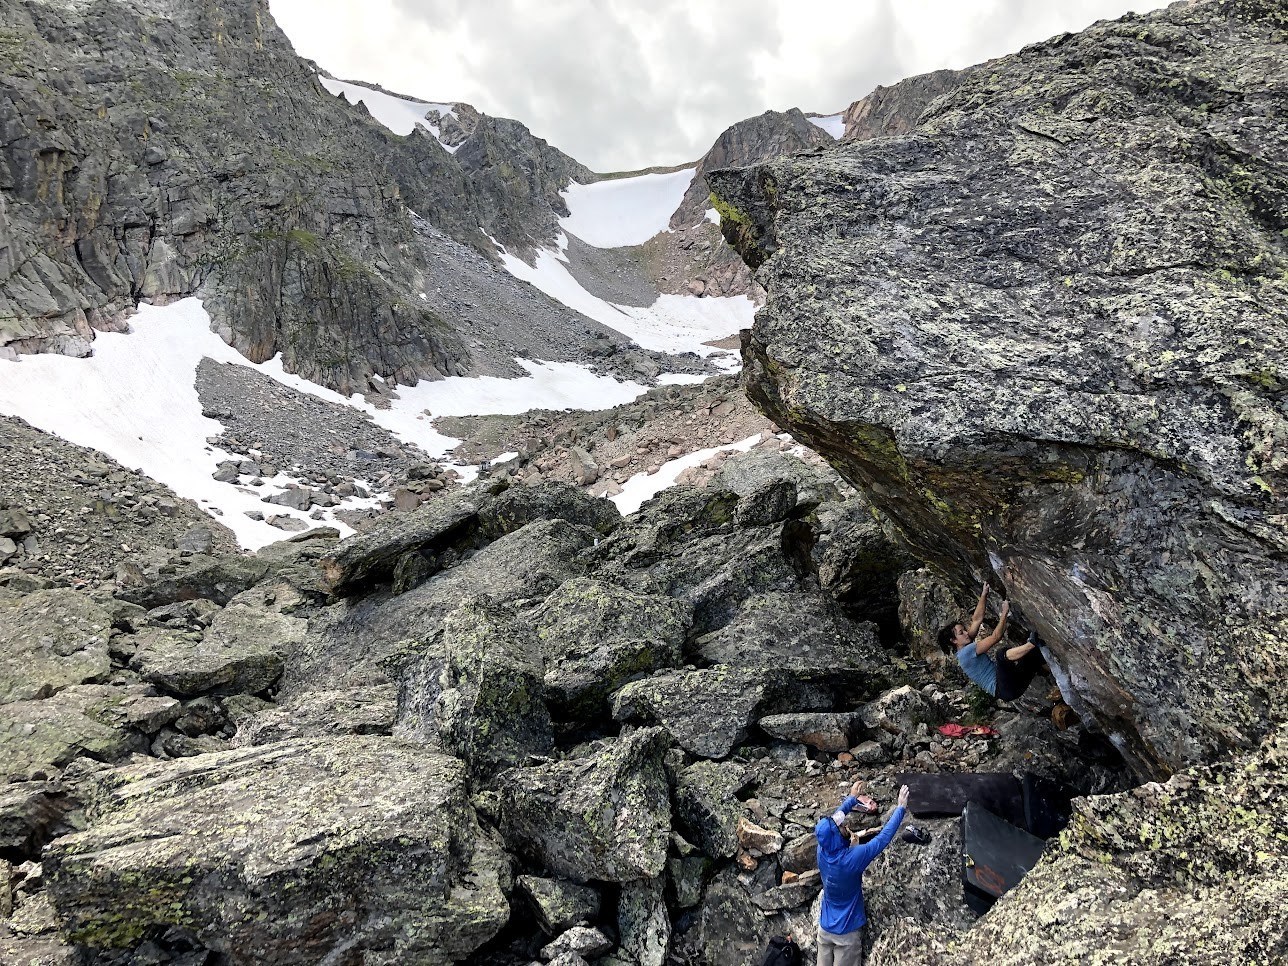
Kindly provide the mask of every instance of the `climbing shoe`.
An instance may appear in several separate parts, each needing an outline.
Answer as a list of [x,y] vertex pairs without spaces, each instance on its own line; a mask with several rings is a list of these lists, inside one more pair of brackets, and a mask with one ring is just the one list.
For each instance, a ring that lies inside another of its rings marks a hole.
[[1081,723],[1081,719],[1069,705],[1062,702],[1055,705],[1051,713],[1051,719],[1059,731],[1065,731]]
[[914,844],[923,845],[930,843],[931,837],[929,833],[921,827],[913,825],[908,825],[902,833],[902,838],[906,841]]

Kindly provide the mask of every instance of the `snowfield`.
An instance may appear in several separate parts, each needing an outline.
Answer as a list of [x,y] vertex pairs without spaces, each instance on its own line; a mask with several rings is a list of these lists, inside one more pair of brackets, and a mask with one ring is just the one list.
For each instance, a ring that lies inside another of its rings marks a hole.
[[504,267],[513,275],[527,282],[569,307],[627,336],[643,348],[672,353],[693,352],[703,357],[723,352],[703,343],[729,336],[750,326],[756,310],[754,302],[747,296],[702,298],[662,294],[650,307],[621,306],[601,299],[584,289],[570,273],[562,253],[543,250],[537,253],[534,266],[504,251],[501,256]]
[[667,174],[649,174],[582,185],[574,182],[562,193],[571,215],[558,221],[562,229],[594,247],[609,248],[643,244],[660,232],[668,231],[670,217],[679,206],[694,177],[696,167]]
[[636,512],[647,501],[663,490],[673,485],[680,473],[686,469],[700,465],[718,452],[727,451],[746,452],[758,443],[762,437],[758,434],[732,444],[699,450],[663,463],[658,472],[650,475],[646,472],[637,473],[625,482],[620,493],[609,498],[623,515]]
[[[349,398],[284,371],[279,357],[255,366],[211,331],[209,317],[199,299],[188,298],[163,307],[141,305],[128,333],[100,333],[93,344],[94,354],[82,360],[53,354],[21,356],[18,361],[0,361],[0,411],[72,442],[101,451],[126,467],[136,469],[198,504],[232,530],[243,547],[253,550],[291,534],[246,516],[247,511],[294,516],[314,526],[328,523],[347,535],[353,531],[326,509],[324,521],[311,521],[305,513],[261,502],[261,497],[281,491],[291,479],[281,474],[255,491],[211,479],[219,461],[239,458],[205,442],[224,431],[220,422],[204,416],[195,386],[196,368],[204,357],[257,369],[275,380],[324,400],[357,408],[407,443],[419,444],[432,458],[441,458],[460,441],[434,431],[424,410],[437,415],[515,414],[535,408],[602,408],[630,401],[646,391],[643,385],[597,376],[577,364],[518,361],[531,375],[518,379],[457,377],[396,388],[399,396],[387,411],[374,408],[359,395]],[[370,506],[375,501],[349,499],[340,508],[355,509]],[[467,480],[475,474],[473,467],[456,467]]]
[[[443,115],[457,116],[452,104],[422,102],[398,97],[360,85],[336,80],[319,74],[318,81],[334,95],[345,97],[351,103],[363,103],[374,119],[399,136],[409,136],[417,126],[425,128],[441,143],[439,127],[427,119],[429,111],[436,111]],[[457,147],[443,144],[448,153],[455,153]]]
[[647,307],[623,306],[605,301],[584,289],[569,271],[562,251],[539,250],[532,266],[502,249],[501,258],[506,270],[569,307],[625,335],[643,348],[671,353],[693,352],[703,357],[726,352],[704,344],[734,334],[751,325],[756,309],[755,303],[747,296],[699,298],[666,294]]
[[808,120],[812,123],[821,128],[834,138],[839,140],[844,134],[844,122],[843,115],[837,114],[835,115],[820,117],[809,117]]
[[[504,266],[513,276],[522,279],[563,304],[623,334],[645,349],[674,353],[693,352],[703,357],[717,354],[736,363],[737,358],[704,343],[730,336],[751,325],[757,306],[748,296],[703,298],[664,294],[648,307],[623,306],[603,300],[585,289],[570,272],[566,255],[567,237],[560,235],[556,249],[538,251],[531,265],[497,245]],[[573,183],[563,194],[571,213],[559,222],[564,231],[595,247],[608,248],[642,244],[660,232],[668,231],[669,219],[683,199],[697,169],[687,169],[669,174],[651,174],[584,185]]]

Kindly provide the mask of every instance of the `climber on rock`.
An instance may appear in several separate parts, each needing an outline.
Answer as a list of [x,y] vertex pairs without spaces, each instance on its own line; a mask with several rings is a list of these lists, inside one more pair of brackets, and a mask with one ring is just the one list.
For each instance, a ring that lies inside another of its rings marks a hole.
[[999,611],[999,621],[990,634],[977,640],[984,617],[989,588],[985,583],[968,627],[959,622],[943,627],[938,634],[939,647],[946,654],[954,654],[966,675],[980,688],[1000,700],[1013,701],[1023,694],[1045,662],[1040,650],[1041,640],[1034,631],[1025,643],[1008,649],[994,662],[988,653],[1005,635],[1010,607],[1009,602],[1003,602]]
[[[850,794],[833,814],[820,820],[816,825],[817,857],[823,888],[817,935],[817,966],[859,966],[863,960],[863,930],[867,920],[862,885],[863,872],[893,838],[906,814],[909,789],[906,785],[900,789],[897,806],[879,833],[868,841],[861,842],[843,829],[846,815],[862,802],[872,802],[860,796],[862,783],[858,780],[851,786]],[[875,803],[871,803],[871,810],[876,811]]]

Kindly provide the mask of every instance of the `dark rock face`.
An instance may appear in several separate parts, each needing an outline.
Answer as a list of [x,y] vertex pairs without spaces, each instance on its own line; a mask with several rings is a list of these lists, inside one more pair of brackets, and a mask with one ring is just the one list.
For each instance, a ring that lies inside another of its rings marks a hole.
[[344,603],[334,606],[317,625],[324,629],[322,645],[310,654],[301,655],[296,667],[289,670],[284,686],[288,691],[305,684],[314,687],[325,679],[334,682],[360,680],[371,672],[371,665],[405,641],[431,642],[442,630],[444,618],[469,596],[482,595],[501,605],[546,595],[582,570],[575,558],[594,541],[594,531],[558,520],[539,520],[486,546],[463,563],[406,593],[390,597],[378,595],[354,604]]
[[614,504],[606,499],[590,497],[581,489],[567,485],[547,482],[531,486],[503,491],[481,507],[479,513],[479,526],[482,533],[491,539],[513,532],[534,521],[558,519],[588,527],[603,535],[612,531],[621,521],[621,515]]
[[1288,592],[1282,578],[1285,500],[1284,323],[1287,318],[1288,73],[1282,4],[1208,0],[1054,39],[970,73],[905,136],[849,143],[818,157],[788,159],[708,178],[723,203],[723,229],[772,295],[743,348],[749,396],[864,489],[914,553],[965,588],[982,576],[1000,584],[1047,640],[1067,700],[1111,734],[1140,774],[1157,775],[1258,742],[1283,702]]
[[742,808],[735,794],[745,785],[744,768],[732,762],[699,761],[680,772],[675,783],[675,811],[676,827],[710,858],[726,858],[734,855],[738,848],[737,827]]
[[680,279],[678,288],[658,278],[659,286],[700,296],[748,294],[758,298],[763,294],[734,253],[720,244],[714,227],[705,216],[712,205],[705,175],[709,172],[727,167],[749,165],[772,158],[833,143],[832,137],[812,122],[797,108],[784,113],[770,111],[758,116],[740,121],[726,129],[697,164],[693,181],[669,222],[674,232],[653,240],[644,249],[648,263],[666,267],[658,273]]
[[922,661],[942,665],[951,664],[954,659],[940,650],[937,635],[940,629],[959,620],[969,621],[969,615],[963,612],[961,605],[955,601],[952,592],[927,567],[905,572],[898,579],[900,624],[912,654]]
[[695,755],[716,759],[724,757],[748,736],[749,730],[771,699],[773,693],[768,672],[718,665],[707,669],[661,672],[648,678],[625,685],[614,698],[613,717],[619,721],[658,721],[681,747]]
[[69,685],[103,681],[110,669],[107,641],[111,623],[110,615],[87,598],[70,591],[48,590],[10,599],[0,599],[0,704],[46,697]]
[[141,736],[130,728],[122,707],[122,698],[143,696],[139,691],[128,691],[105,685],[86,684],[67,687],[51,697],[41,700],[14,701],[0,705],[0,782],[47,778],[79,756],[87,756],[103,761],[114,761],[145,746]]
[[470,183],[470,195],[480,224],[504,244],[530,248],[554,238],[557,228],[557,218],[569,214],[560,192],[572,179],[585,184],[596,179],[593,173],[540,138],[534,137],[522,123],[509,119],[481,116],[468,140],[460,147],[455,156]]
[[[316,83],[311,65],[295,56],[261,0],[241,0],[230,7],[157,5],[143,0],[92,5],[46,4],[9,9],[4,26],[21,46],[23,57],[6,63],[6,124],[14,133],[4,151],[6,210],[1,230],[10,258],[4,289],[5,342],[22,351],[53,350],[81,356],[89,351],[90,326],[115,328],[139,298],[166,301],[202,289],[210,296],[219,332],[256,362],[283,351],[288,367],[318,381],[348,388],[370,368],[411,379],[451,372],[469,353],[438,319],[420,309],[409,284],[418,275],[406,239],[412,232],[397,184],[380,160],[378,128],[352,124],[341,106]],[[274,135],[263,136],[270,117]]]
[[211,692],[252,694],[264,691],[277,682],[283,671],[285,657],[299,646],[306,634],[306,623],[300,619],[242,606],[230,606],[218,613],[203,636],[148,628],[137,636],[142,640],[130,663],[143,679],[167,692],[188,697]]
[[[433,227],[482,251],[493,251],[485,233],[522,252],[553,239],[564,205],[558,193],[572,179],[593,180],[591,173],[511,120],[484,117],[461,106],[470,129],[454,156],[425,131],[400,138],[317,83],[315,66],[294,54],[263,0],[239,0],[219,6],[115,0],[90,6],[62,2],[7,9],[0,27],[17,54],[0,65],[7,95],[0,107],[8,136],[0,156],[0,348],[88,355],[94,329],[118,329],[140,298],[163,302],[194,293],[204,295],[219,334],[255,362],[281,352],[287,369],[347,393],[365,389],[372,373],[400,382],[512,366],[504,351],[470,350],[456,328],[470,311],[440,298],[443,284],[479,275],[480,256],[442,258],[448,245]],[[500,316],[532,317],[545,333],[555,326],[551,313],[510,281]],[[603,328],[576,316],[572,327],[598,333]]]
[[556,935],[574,926],[592,921],[599,913],[601,902],[600,894],[592,888],[560,880],[534,876],[519,875],[516,879],[516,885],[531,904],[539,925],[548,935]]

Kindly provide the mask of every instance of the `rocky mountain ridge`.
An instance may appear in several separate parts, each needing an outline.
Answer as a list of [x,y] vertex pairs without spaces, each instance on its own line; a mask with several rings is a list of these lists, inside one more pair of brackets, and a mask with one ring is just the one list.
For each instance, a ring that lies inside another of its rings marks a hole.
[[[0,332],[7,350],[87,354],[94,329],[117,330],[139,298],[163,302],[199,291],[206,297],[221,335],[255,362],[282,351],[287,368],[334,388],[363,390],[371,373],[402,382],[463,372],[514,371],[505,345],[473,341],[454,306],[421,295],[453,287],[486,258],[459,250],[434,261],[435,242],[411,213],[482,252],[494,249],[486,234],[521,251],[549,241],[563,205],[558,190],[587,171],[512,121],[472,115],[470,133],[451,155],[427,131],[400,138],[321,87],[314,65],[297,58],[260,0],[212,9],[204,4],[158,5],[142,0],[90,6],[50,2],[7,8],[3,28],[15,55],[6,62],[8,140],[0,180],[6,198],[0,234],[6,255]],[[514,289],[521,329],[547,328],[547,357],[572,358],[560,339],[624,338],[510,279],[496,278],[493,290]]]
[[[473,286],[495,259],[495,242],[523,257],[553,244],[566,208],[561,189],[602,179],[511,120],[487,116],[465,104],[430,113],[428,124],[400,137],[372,118],[369,109],[323,89],[316,66],[295,56],[262,0],[219,5],[158,5],[152,0],[120,0],[92,7],[46,0],[6,11],[1,28],[16,56],[1,64],[11,96],[2,103],[10,130],[0,174],[5,203],[0,212],[0,352],[88,354],[95,331],[119,331],[138,300],[164,302],[195,293],[205,297],[220,335],[254,362],[281,352],[288,370],[344,392],[364,391],[371,377],[407,383],[452,374],[517,374],[511,353],[558,360],[581,359],[575,348],[595,337],[624,338],[494,270],[486,283],[501,296],[496,320],[441,293]],[[651,294],[760,295],[706,218],[705,171],[832,141],[796,110],[742,121],[725,132],[697,166],[697,177],[672,221],[679,237],[664,234],[627,255]],[[895,99],[863,136],[906,125],[897,115],[919,108],[917,96]],[[362,89],[387,97],[398,96],[367,84]]]

